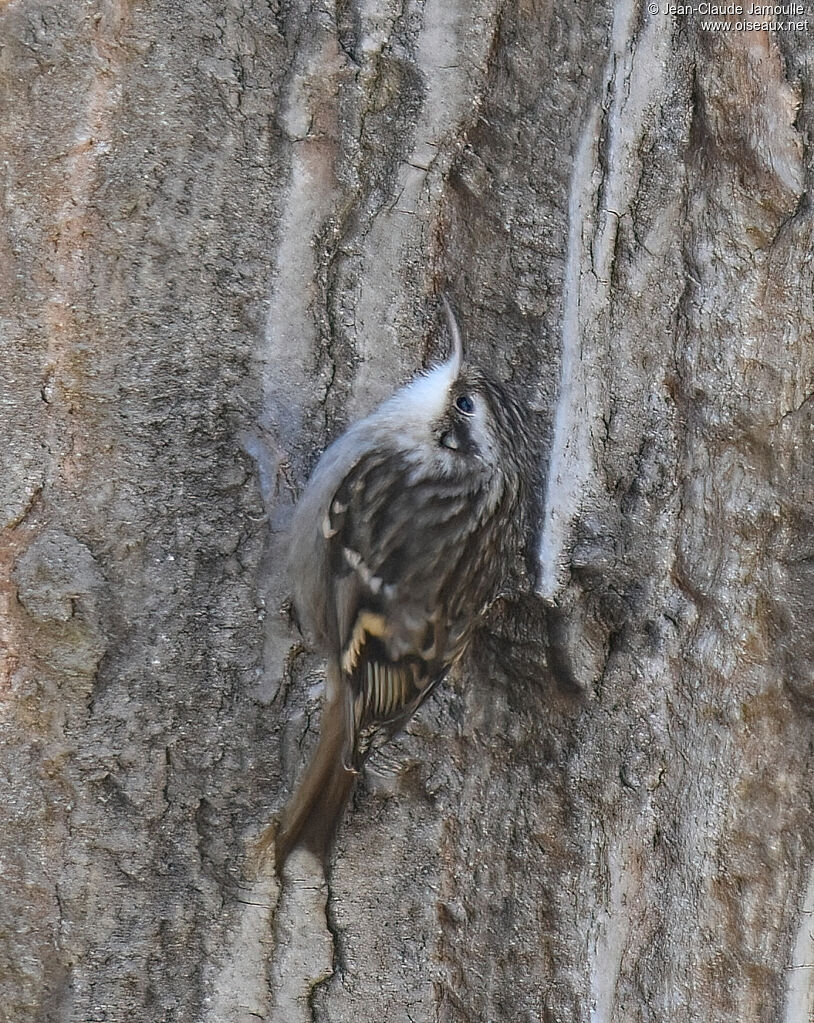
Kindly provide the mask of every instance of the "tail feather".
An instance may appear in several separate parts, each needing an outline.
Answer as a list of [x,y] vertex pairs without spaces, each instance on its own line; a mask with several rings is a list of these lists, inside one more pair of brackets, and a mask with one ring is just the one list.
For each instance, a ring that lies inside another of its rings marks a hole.
[[279,875],[291,851],[298,847],[305,847],[326,864],[330,855],[334,837],[355,784],[357,775],[343,766],[346,742],[347,715],[340,699],[329,699],[324,709],[319,741],[311,762],[279,819],[269,826],[259,840],[258,849],[262,853],[273,844],[275,849],[275,866]]

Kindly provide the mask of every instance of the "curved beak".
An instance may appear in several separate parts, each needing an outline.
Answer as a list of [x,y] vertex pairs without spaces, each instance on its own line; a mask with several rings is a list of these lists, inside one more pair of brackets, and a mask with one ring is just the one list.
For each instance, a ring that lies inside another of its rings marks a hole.
[[462,337],[454,312],[446,293],[441,295],[449,329],[452,338],[453,346],[453,350],[449,362],[451,363],[455,376],[459,371],[464,358]]

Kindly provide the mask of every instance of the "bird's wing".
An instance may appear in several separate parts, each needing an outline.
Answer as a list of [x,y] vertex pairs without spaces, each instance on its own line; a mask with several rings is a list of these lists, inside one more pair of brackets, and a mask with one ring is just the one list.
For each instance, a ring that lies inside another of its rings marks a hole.
[[447,628],[431,581],[421,577],[415,556],[409,564],[393,556],[401,541],[394,533],[394,520],[406,523],[402,547],[406,552],[420,525],[410,514],[410,503],[420,502],[422,495],[410,495],[391,465],[385,473],[373,459],[361,461],[342,482],[330,502],[321,529],[329,550],[331,586],[340,646],[340,667],[349,687],[350,747],[346,763],[359,762],[358,739],[362,732],[383,726],[391,733],[399,729],[414,712],[449,665],[446,646]]

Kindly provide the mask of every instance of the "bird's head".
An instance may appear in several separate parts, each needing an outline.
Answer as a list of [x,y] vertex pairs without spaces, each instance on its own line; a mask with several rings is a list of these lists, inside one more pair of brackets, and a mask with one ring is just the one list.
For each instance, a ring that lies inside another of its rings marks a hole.
[[461,333],[449,302],[443,297],[453,351],[448,360],[415,379],[386,402],[377,415],[386,418],[389,434],[408,460],[421,469],[439,473],[443,477],[459,477],[468,474],[480,477],[510,471],[515,461],[516,446],[526,444],[522,420],[515,398],[487,373],[469,362],[464,355]]

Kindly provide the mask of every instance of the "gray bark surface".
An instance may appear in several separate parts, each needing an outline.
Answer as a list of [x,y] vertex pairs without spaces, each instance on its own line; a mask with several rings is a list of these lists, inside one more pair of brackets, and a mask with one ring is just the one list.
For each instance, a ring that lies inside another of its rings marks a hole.
[[[329,5],[242,0],[190,4],[0,0],[0,421],[2,425],[0,621],[0,1019],[16,1023],[324,1021],[810,1023],[814,1018],[814,628],[812,431],[814,19],[804,29],[703,31],[700,15],[652,15],[635,3],[360,2]],[[468,660],[363,777],[341,831],[327,883],[306,855],[294,855],[281,885],[251,843],[284,803],[317,738],[323,668],[292,622],[284,569],[290,511],[319,453],[340,431],[446,349],[437,292],[446,287],[457,304],[471,357],[522,389],[535,412],[540,449],[537,530],[529,539],[529,571],[494,608]]]

